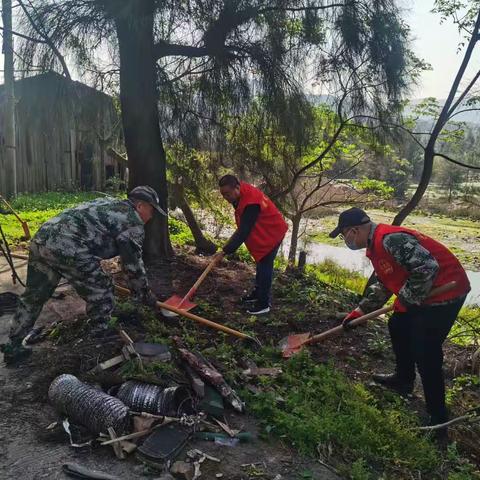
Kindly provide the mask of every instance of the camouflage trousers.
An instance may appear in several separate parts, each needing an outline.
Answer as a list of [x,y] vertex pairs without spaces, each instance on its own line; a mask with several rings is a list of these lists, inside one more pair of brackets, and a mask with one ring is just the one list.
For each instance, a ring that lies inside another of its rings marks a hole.
[[65,278],[74,288],[81,298],[87,302],[86,313],[93,322],[103,322],[108,321],[114,306],[114,298],[112,278],[101,269],[100,260],[96,257],[84,255],[78,255],[74,257],[67,257],[62,253],[52,251],[44,246],[31,241],[25,293],[21,296],[20,302],[12,321],[10,332],[10,339],[21,339],[27,335],[38,317],[44,305],[53,294],[61,278]]

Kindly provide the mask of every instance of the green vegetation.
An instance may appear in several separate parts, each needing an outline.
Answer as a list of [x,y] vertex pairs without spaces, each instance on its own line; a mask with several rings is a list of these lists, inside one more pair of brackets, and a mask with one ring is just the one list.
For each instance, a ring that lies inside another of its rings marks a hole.
[[[23,194],[18,196],[11,204],[22,220],[27,222],[32,236],[33,236],[42,224],[65,209],[73,207],[83,202],[95,199],[107,195],[100,192],[45,192],[47,193],[29,194]],[[8,242],[13,245],[17,245],[21,243],[24,233],[21,224],[11,212],[1,203],[2,211],[9,213],[0,214],[0,223],[5,234]],[[194,245],[194,241],[190,230],[186,224],[171,217],[169,219],[169,230],[172,242],[175,246]],[[108,196],[117,196],[124,197],[124,194],[116,194]]]
[[[415,425],[411,417],[402,408],[389,409],[379,405],[373,396],[360,384],[353,384],[340,372],[332,366],[314,363],[307,350],[288,361],[284,367],[284,373],[277,379],[263,381],[263,388],[268,387],[268,391],[248,396],[249,404],[267,431],[288,439],[303,454],[314,455],[334,451],[347,461],[341,472],[359,478],[358,471],[389,474],[388,478],[404,478],[400,472],[417,469],[423,473],[434,472],[440,458],[434,446],[409,428]],[[350,471],[347,466],[349,460],[356,461]]]
[[[479,473],[454,443],[450,445],[446,457],[441,455],[427,436],[414,430],[420,420],[399,397],[388,392],[368,387],[358,381],[352,382],[338,365],[350,365],[369,373],[379,358],[383,361],[392,353],[386,330],[379,324],[357,339],[360,349],[339,360],[331,356],[331,363],[318,362],[313,348],[305,351],[288,361],[282,359],[277,345],[279,338],[291,332],[291,324],[299,331],[320,330],[326,327],[320,321],[355,305],[366,281],[361,275],[340,267],[331,260],[318,265],[307,265],[305,275],[277,273],[274,294],[278,307],[274,316],[248,317],[238,311],[229,311],[228,316],[214,300],[198,298],[199,314],[261,338],[265,346],[257,351],[226,336],[201,329],[191,321],[179,319],[173,324],[161,322],[149,308],[141,308],[128,301],[118,302],[112,324],[119,326],[140,321],[146,332],[145,340],[171,345],[173,336],[178,335],[188,348],[198,350],[219,367],[227,381],[238,390],[262,425],[261,434],[269,439],[272,435],[286,440],[303,454],[316,457],[334,466],[343,476],[356,480],[381,478],[396,479],[408,478],[413,471],[423,478],[444,478],[447,471],[449,480],[463,480],[479,478]],[[52,215],[79,202],[96,197],[91,194],[50,194],[21,197],[14,203],[22,216],[46,220]],[[156,363],[141,368],[132,360],[121,369],[123,377],[163,383],[181,378],[181,373],[170,364]],[[478,388],[478,376],[459,375],[447,391],[447,399],[452,410],[474,407],[475,398],[468,393]],[[452,331],[451,338],[462,346],[479,340],[480,320],[479,309],[464,308]],[[243,358],[252,360],[260,367],[282,367],[283,372],[278,378],[262,377],[256,379],[258,394],[242,389],[246,382],[241,376]],[[190,231],[183,222],[170,218],[170,232],[174,245],[181,246],[194,244]],[[10,237],[17,242],[23,231],[11,215],[2,215],[2,225],[12,223]],[[251,259],[245,249],[237,254],[242,261]],[[58,328],[50,336],[58,341],[64,336]],[[287,264],[279,258],[275,265],[283,271]],[[387,216],[388,212],[375,211],[372,216]],[[328,229],[334,224],[334,216],[327,218]],[[314,478],[310,472],[304,471],[301,478]],[[41,222],[30,224],[33,233]],[[468,228],[469,222],[461,220],[462,227]]]
[[[90,192],[48,192],[36,194],[23,194],[18,196],[11,204],[23,221],[27,222],[32,236],[43,223],[63,210],[79,204],[102,196],[100,193]],[[0,214],[0,223],[8,241],[13,244],[18,244],[21,240],[24,233],[21,225],[14,215],[12,215],[2,202],[0,211],[7,214]]]
[[362,293],[368,280],[360,274],[347,269],[340,266],[332,260],[328,259],[321,263],[316,265],[307,265],[306,270],[308,274],[313,275],[316,279],[320,281],[336,287],[341,287],[358,294]]

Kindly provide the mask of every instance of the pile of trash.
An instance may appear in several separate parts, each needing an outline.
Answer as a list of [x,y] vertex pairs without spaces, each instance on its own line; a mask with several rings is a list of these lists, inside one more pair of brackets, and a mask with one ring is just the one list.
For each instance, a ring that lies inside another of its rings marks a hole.
[[[48,391],[49,400],[64,419],[61,424],[68,435],[72,447],[111,446],[117,458],[122,459],[135,452],[136,458],[151,466],[169,470],[179,477],[194,480],[201,476],[200,467],[204,461],[219,462],[219,460],[196,449],[187,451],[186,461],[175,461],[191,439],[209,440],[224,446],[234,446],[240,442],[252,441],[251,433],[232,429],[223,419],[225,411],[224,402],[238,413],[244,412],[244,404],[233,389],[227,384],[222,375],[214,366],[199,354],[187,350],[177,337],[176,341],[178,356],[188,382],[182,385],[162,386],[135,380],[128,380],[105,391],[99,386],[86,383],[69,374],[63,374],[54,379]],[[121,354],[96,366],[90,373],[97,373],[120,365],[130,359],[138,362],[140,369],[149,362],[168,362],[173,358],[168,347],[160,344],[133,342],[125,332],[120,331],[124,344]],[[75,476],[75,470],[79,468],[86,479],[84,468],[73,464],[64,465],[65,472]],[[57,422],[48,428],[53,428],[61,423]]]

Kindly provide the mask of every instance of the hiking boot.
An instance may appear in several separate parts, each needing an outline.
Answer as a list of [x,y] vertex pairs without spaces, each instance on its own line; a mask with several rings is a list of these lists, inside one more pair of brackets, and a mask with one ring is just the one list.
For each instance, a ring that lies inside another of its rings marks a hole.
[[390,389],[393,390],[402,395],[409,395],[413,393],[414,383],[406,381],[401,379],[395,374],[374,374],[373,379],[375,382],[385,386]]
[[241,297],[240,302],[241,304],[252,303],[250,302],[255,302],[258,300],[256,290],[253,290],[253,291]]
[[266,304],[261,304],[258,302],[256,302],[255,305],[247,310],[247,313],[251,315],[259,315],[266,314],[270,312],[270,305]]
[[13,340],[7,343],[0,346],[0,350],[4,356],[4,361],[6,365],[14,365],[31,355],[32,351],[30,348],[27,348],[22,345],[21,341]]

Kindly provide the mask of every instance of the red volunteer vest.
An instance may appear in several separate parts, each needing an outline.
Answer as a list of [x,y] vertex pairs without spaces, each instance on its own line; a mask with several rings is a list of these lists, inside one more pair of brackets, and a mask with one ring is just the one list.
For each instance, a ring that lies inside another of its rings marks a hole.
[[253,258],[258,262],[280,244],[286,234],[288,227],[281,213],[270,199],[261,191],[252,185],[247,183],[241,182],[240,187],[240,199],[235,211],[235,220],[238,228],[244,210],[248,205],[255,204],[260,204],[260,213],[245,243]]
[[[457,281],[457,287],[452,290],[428,299],[423,303],[434,304],[464,296],[470,291],[470,284],[464,269],[453,253],[445,246],[433,239],[414,230],[385,224],[378,224],[370,246],[367,250],[366,255],[371,261],[377,276],[384,286],[396,295],[404,285],[410,274],[403,266],[399,264],[391,254],[386,251],[383,245],[383,238],[388,234],[401,232],[413,235],[422,246],[429,251],[437,261],[440,267],[432,288],[441,286],[452,281]],[[407,311],[396,299],[395,306],[395,311]]]

